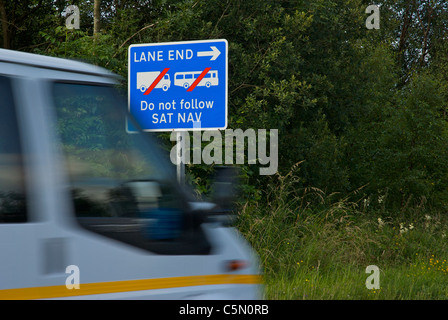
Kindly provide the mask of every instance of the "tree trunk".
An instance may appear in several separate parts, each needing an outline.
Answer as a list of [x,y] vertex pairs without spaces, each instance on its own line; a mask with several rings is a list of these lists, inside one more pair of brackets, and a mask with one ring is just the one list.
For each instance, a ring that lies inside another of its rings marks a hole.
[[101,13],[100,10],[100,6],[101,0],[95,0],[94,3],[94,32],[93,30],[94,35],[98,34],[100,30],[100,17]]
[[9,29],[7,16],[6,11],[4,4],[2,0],[0,0],[0,13],[2,25],[3,43],[3,47],[6,49],[11,49],[11,39]]

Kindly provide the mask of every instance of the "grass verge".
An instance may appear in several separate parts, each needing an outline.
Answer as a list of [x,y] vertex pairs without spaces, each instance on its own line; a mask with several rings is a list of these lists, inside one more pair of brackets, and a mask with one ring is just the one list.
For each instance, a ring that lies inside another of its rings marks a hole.
[[[267,191],[267,203],[262,205],[250,201],[241,207],[238,216],[237,227],[258,253],[263,267],[266,299],[357,299],[411,300],[416,299],[448,299],[448,218],[441,213],[418,209],[395,213],[384,210],[370,210],[364,207],[365,202],[353,203],[346,198],[337,200],[333,195],[326,196],[318,189],[294,189],[294,176],[279,177],[278,189]],[[368,289],[365,283],[370,274],[365,272],[368,265],[375,265],[380,269],[379,289]]]

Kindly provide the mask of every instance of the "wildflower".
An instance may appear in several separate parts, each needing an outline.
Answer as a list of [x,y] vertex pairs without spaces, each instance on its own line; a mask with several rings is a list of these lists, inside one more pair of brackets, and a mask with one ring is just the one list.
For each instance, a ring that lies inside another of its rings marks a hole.
[[405,233],[409,230],[408,229],[407,227],[404,227],[404,223],[400,223],[400,233]]
[[431,220],[431,216],[427,215],[425,215],[425,218],[427,221]]
[[364,207],[368,207],[370,202],[368,199],[364,199],[363,201],[364,203]]
[[378,224],[379,228],[382,228],[384,225],[384,223],[382,219],[380,218],[378,218]]
[[412,223],[409,225],[409,230],[412,230],[414,227]]

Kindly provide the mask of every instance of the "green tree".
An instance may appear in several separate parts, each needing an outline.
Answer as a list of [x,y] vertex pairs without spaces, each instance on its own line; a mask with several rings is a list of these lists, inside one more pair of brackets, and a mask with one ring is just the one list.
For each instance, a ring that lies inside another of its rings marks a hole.
[[[345,194],[365,185],[365,193],[375,195],[389,189],[391,201],[400,206],[411,193],[416,198],[423,196],[436,200],[443,198],[446,172],[443,144],[446,138],[446,91],[448,80],[447,3],[440,1],[406,0],[380,0],[380,30],[369,30],[365,27],[367,0],[266,1],[246,0],[185,0],[169,1],[101,0],[101,27],[94,38],[94,0],[73,1],[81,10],[81,30],[68,31],[65,27],[64,9],[69,1],[24,1],[14,5],[1,0],[0,11],[8,19],[2,19],[3,31],[15,25],[28,31],[18,32],[8,38],[12,47],[44,54],[84,60],[107,68],[127,78],[127,49],[130,44],[189,40],[226,38],[229,43],[229,128],[279,129],[279,171],[285,174],[300,161],[301,186],[314,186],[330,192]],[[256,165],[245,165],[242,170],[245,176],[245,189],[251,197],[259,193],[272,179],[258,176]],[[211,166],[195,165],[188,168],[202,193],[207,191]],[[30,6],[36,8],[33,22],[20,20]],[[161,135],[169,148],[169,134]]]

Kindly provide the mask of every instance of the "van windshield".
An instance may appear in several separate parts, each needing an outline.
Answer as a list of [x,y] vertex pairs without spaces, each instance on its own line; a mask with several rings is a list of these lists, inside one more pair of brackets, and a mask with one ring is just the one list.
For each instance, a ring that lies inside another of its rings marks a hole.
[[62,141],[62,148],[68,159],[70,177],[108,178],[129,180],[134,179],[148,179],[165,180],[173,178],[172,171],[161,159],[156,145],[148,144],[147,137],[141,137],[148,133],[130,133],[126,131],[126,102],[114,87],[85,84],[61,83],[55,83],[53,93],[58,117],[57,124],[57,131]]
[[186,208],[185,193],[181,193],[175,179],[174,168],[168,158],[163,158],[157,151],[158,146],[147,139],[148,133],[129,133],[126,129],[126,102],[114,87],[85,84],[55,83],[53,93],[57,113],[56,131],[59,137],[65,165],[70,181],[70,191],[73,199],[76,216],[83,225],[95,231],[120,240],[145,247],[153,241],[181,238],[185,230],[183,221]]

